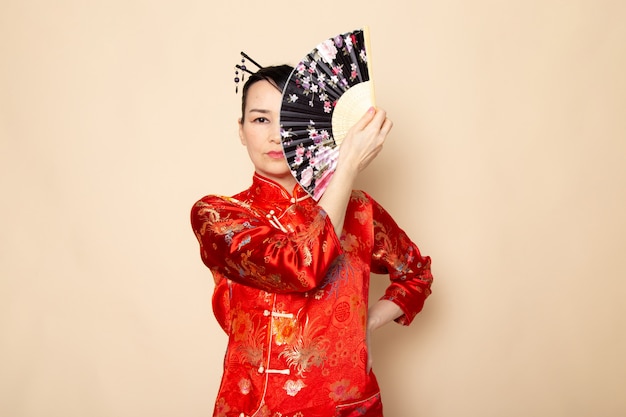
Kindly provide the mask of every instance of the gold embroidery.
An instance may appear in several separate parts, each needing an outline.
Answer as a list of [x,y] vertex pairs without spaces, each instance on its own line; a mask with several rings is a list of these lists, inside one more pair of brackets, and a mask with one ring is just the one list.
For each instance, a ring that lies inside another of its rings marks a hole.
[[308,315],[301,328],[295,343],[287,348],[278,355],[284,357],[288,365],[295,368],[298,375],[302,377],[304,373],[308,371],[313,366],[321,367],[326,360],[326,355],[330,342],[328,338],[324,335],[325,326],[315,327],[316,318],[310,321]]

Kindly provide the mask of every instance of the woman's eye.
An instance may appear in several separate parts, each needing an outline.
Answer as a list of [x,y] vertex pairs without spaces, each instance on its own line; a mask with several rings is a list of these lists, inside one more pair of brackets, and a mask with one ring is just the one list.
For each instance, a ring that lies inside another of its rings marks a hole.
[[254,118],[254,122],[261,123],[266,123],[270,121],[267,118],[263,117],[259,117],[255,119]]

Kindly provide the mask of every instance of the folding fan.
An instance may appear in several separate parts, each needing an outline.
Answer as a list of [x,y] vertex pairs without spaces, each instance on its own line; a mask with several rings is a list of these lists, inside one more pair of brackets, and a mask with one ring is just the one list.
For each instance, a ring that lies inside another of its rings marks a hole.
[[283,150],[293,175],[301,186],[317,201],[325,190],[336,168],[340,145],[349,130],[365,113],[374,103],[373,83],[370,79],[369,38],[368,29],[364,28],[335,36],[322,42],[304,57],[294,69],[283,91],[280,118]]

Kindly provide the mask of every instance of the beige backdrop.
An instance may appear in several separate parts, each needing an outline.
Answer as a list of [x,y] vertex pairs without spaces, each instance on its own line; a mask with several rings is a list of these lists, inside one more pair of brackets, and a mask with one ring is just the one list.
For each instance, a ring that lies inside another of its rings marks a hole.
[[[436,280],[432,297],[412,328],[389,326],[375,335],[375,364],[389,417],[623,417],[626,413],[626,212],[626,3],[618,0],[442,0],[386,0],[366,6],[351,2],[150,0],[63,1],[5,0],[0,1],[0,415],[4,417],[209,417],[218,385],[225,340],[210,311],[211,277],[201,262],[188,219],[190,206],[205,193],[233,194],[249,184],[253,170],[235,133],[239,102],[232,80],[240,48],[264,64],[295,63],[310,49],[329,36],[368,24],[371,30],[377,97],[396,123],[391,139],[358,184],[382,202],[432,259]],[[377,297],[386,280],[376,277],[373,293]]]

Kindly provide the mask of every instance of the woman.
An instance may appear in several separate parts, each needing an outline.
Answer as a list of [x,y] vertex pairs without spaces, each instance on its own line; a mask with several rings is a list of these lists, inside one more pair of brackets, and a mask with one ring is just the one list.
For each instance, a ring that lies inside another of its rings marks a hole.
[[[233,197],[205,196],[193,206],[191,214],[192,227],[200,244],[201,258],[215,278],[213,307],[217,320],[229,337],[222,380],[213,416],[321,417],[340,416],[383,416],[378,384],[372,371],[368,344],[370,332],[393,320],[407,326],[422,308],[431,286],[430,259],[421,255],[418,249],[383,208],[364,192],[351,190],[357,176],[379,153],[392,125],[383,110],[371,108],[352,129],[342,143],[336,170],[324,194],[317,203],[299,186],[292,175],[282,152],[279,119],[281,92],[292,70],[289,66],[264,67],[248,79],[243,89],[242,116],[239,122],[239,135],[255,168],[251,187]],[[368,309],[369,272],[390,274],[390,283],[383,297]]]

